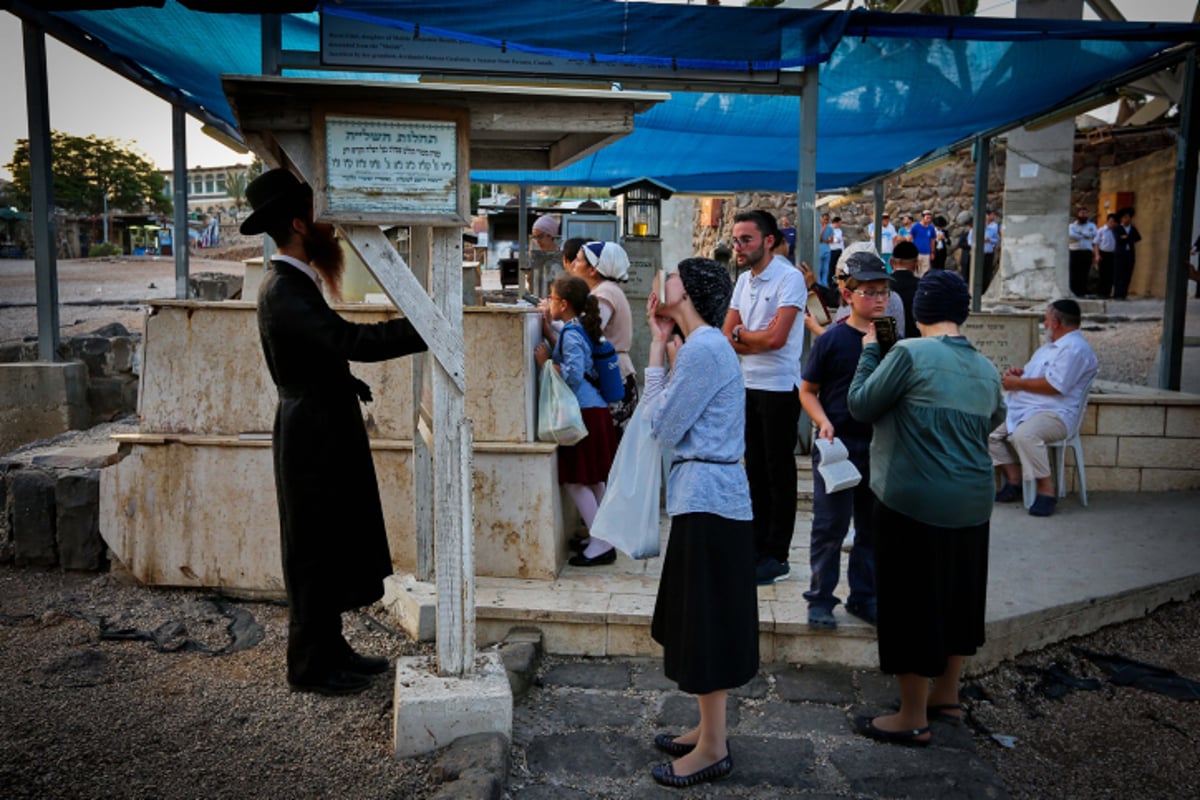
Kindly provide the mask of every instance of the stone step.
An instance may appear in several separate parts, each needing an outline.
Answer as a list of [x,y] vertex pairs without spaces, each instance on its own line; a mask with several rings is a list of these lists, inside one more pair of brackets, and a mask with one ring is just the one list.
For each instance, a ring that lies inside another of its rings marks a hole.
[[[649,636],[658,585],[658,574],[632,572],[647,562],[634,562],[621,553],[612,570],[626,569],[632,571],[593,575],[595,568],[566,567],[558,581],[548,582],[479,577],[476,584],[476,630],[479,643],[502,641],[512,628],[531,624],[541,631],[546,652],[585,656],[662,656],[661,648]],[[839,625],[835,631],[813,631],[807,627],[807,605],[802,595],[808,584],[807,568],[794,564],[791,577],[770,586],[759,587],[759,648],[762,661],[806,664],[831,663],[871,669],[877,665],[875,629],[845,612],[841,605],[834,611]]]

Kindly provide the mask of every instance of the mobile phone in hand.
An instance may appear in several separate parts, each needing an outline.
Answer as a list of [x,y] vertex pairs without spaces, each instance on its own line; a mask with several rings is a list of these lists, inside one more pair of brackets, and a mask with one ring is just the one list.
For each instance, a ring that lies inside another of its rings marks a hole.
[[876,338],[881,347],[883,354],[886,354],[891,347],[895,344],[898,339],[897,327],[895,318],[890,316],[885,316],[873,320]]

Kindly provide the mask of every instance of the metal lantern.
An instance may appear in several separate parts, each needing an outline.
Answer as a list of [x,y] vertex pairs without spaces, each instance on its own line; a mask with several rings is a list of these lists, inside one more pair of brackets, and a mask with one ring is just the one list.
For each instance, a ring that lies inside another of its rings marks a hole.
[[661,203],[675,192],[673,188],[648,178],[640,178],[610,188],[610,196],[623,198],[624,212],[623,230],[625,239],[659,239],[661,232]]

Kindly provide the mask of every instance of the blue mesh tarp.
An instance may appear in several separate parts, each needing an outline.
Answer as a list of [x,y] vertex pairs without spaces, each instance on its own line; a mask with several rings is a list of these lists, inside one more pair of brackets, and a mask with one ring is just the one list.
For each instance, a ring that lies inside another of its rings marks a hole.
[[[628,66],[673,64],[684,77],[688,68],[743,70],[819,63],[818,188],[829,189],[856,184],[965,137],[1036,114],[1142,62],[1174,44],[1200,40],[1200,25],[983,19],[873,13],[757,9],[580,0],[461,0],[434,2],[395,0],[341,0],[322,4],[326,14],[353,15],[461,41]],[[799,110],[796,97],[681,92],[637,118],[634,134],[571,166],[554,172],[475,171],[472,179],[490,182],[609,186],[637,177],[650,176],[681,191],[795,190],[798,155]],[[204,14],[168,0],[161,7],[53,13],[55,17],[90,35],[113,54],[232,126],[236,123],[220,86],[221,74],[257,74],[261,68],[260,20],[255,14]],[[319,49],[319,13],[284,15],[284,49],[314,52]],[[358,72],[286,72],[350,80],[366,77]],[[371,74],[370,79],[412,80],[405,76]],[[247,11],[265,5],[247,0]]]
[[[970,135],[1050,108],[1080,91],[1145,60],[1163,47],[1162,43],[1097,40],[1009,42],[846,37],[819,73],[817,188],[824,190],[854,185]],[[749,190],[795,191],[799,153],[799,101],[794,97],[674,92],[672,100],[638,116],[634,133],[574,165],[552,172],[477,171],[471,177],[480,182],[610,186],[632,177],[649,176],[686,193]]]

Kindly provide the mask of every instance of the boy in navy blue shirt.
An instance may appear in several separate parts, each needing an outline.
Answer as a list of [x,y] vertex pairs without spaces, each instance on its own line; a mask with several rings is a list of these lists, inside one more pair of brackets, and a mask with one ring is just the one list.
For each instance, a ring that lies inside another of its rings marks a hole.
[[850,459],[863,476],[858,486],[830,494],[817,468],[821,457],[815,447],[813,451],[814,500],[810,550],[811,584],[804,596],[808,602],[808,626],[817,629],[836,629],[833,608],[840,602],[833,594],[839,579],[841,549],[853,517],[856,533],[849,560],[847,611],[874,625],[876,618],[876,606],[872,516],[874,499],[870,490],[869,449],[873,427],[852,418],[846,398],[862,351],[862,339],[873,320],[884,315],[890,293],[890,278],[882,261],[870,252],[856,252],[842,263],[842,294],[852,312],[816,339],[802,374],[800,397],[802,406],[818,428],[818,437],[832,441],[836,435],[847,448]]

